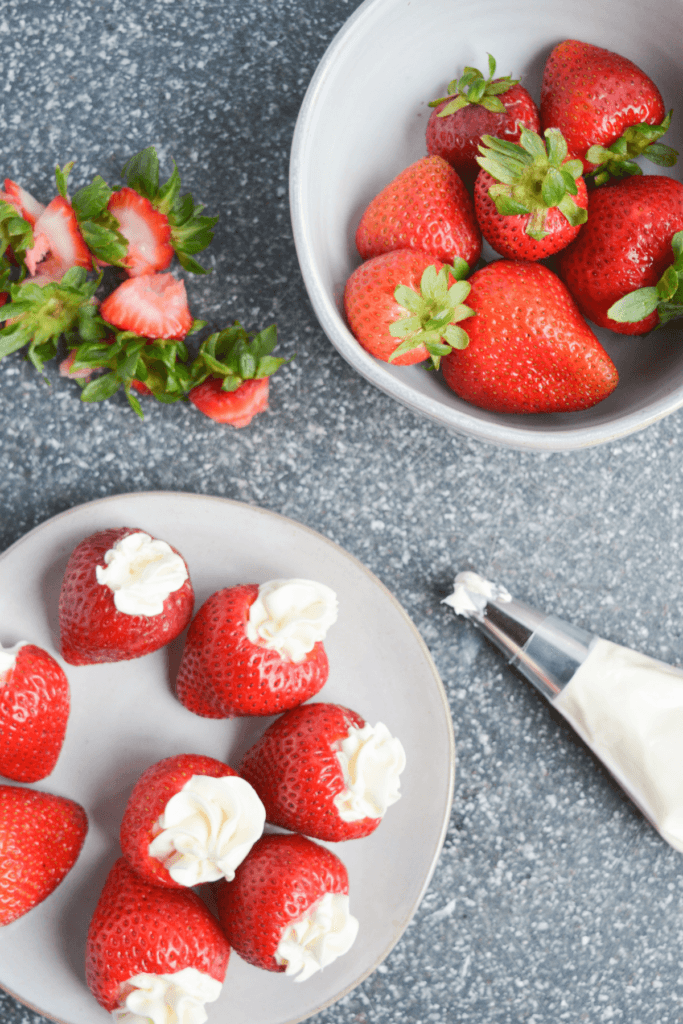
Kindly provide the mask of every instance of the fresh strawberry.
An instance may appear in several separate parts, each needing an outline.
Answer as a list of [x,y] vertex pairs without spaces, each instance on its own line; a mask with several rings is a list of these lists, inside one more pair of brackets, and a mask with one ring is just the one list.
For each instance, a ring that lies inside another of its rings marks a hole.
[[471,310],[463,304],[469,292],[469,283],[457,280],[451,283],[450,278],[468,272],[467,264],[462,260],[452,269],[426,254],[405,249],[392,251],[368,260],[355,269],[347,281],[344,293],[344,308],[350,329],[363,348],[378,359],[398,365],[410,365],[430,358],[437,368],[440,358],[452,350],[467,344],[467,335],[456,323],[471,315]]
[[14,786],[2,785],[0,789],[0,927],[7,924],[26,913],[52,893],[75,864],[86,836],[88,825],[86,814],[82,807],[70,799]]
[[583,166],[580,160],[569,160],[566,142],[558,129],[547,129],[545,144],[537,133],[522,128],[519,145],[488,136],[483,136],[478,163],[483,168],[475,184],[475,211],[484,236],[494,250],[509,259],[538,260],[554,254],[571,242],[587,219],[587,190],[582,175]]
[[269,378],[247,380],[234,391],[224,391],[222,378],[209,378],[189,392],[188,398],[200,412],[219,423],[226,423],[238,428],[248,426],[254,416],[268,408]]
[[219,882],[215,888],[220,921],[228,941],[238,954],[250,964],[266,970],[296,975],[295,981],[303,981],[347,951],[357,936],[358,921],[348,913],[348,874],[342,862],[330,851],[301,836],[289,835],[263,835],[237,871],[234,882]]
[[460,397],[482,408],[504,413],[532,413],[574,411],[587,408],[606,398],[618,384],[618,374],[611,360],[583,319],[571,296],[558,277],[540,263],[501,260],[487,265],[472,276],[469,302],[477,314],[468,323],[469,346],[461,351],[455,351],[441,361],[445,381]]
[[[230,948],[218,923],[198,896],[191,890],[172,890],[149,884],[131,870],[121,857],[114,865],[106,880],[90,924],[86,944],[86,982],[97,1000],[108,1012],[135,1009],[141,1019],[151,1018],[152,1003],[175,1007],[182,998],[180,989],[191,990],[192,1000],[186,997],[182,1003],[193,1020],[202,1020],[195,1002],[203,1003],[218,998],[229,960]],[[145,997],[155,982],[160,989],[148,1004]]]
[[[130,159],[122,171],[127,188],[111,197],[109,209],[119,222],[120,231],[129,240],[130,246],[128,269],[133,274],[148,274],[167,267],[174,250],[183,268],[197,274],[207,272],[193,257],[207,246],[213,238],[212,228],[219,218],[201,216],[203,205],[195,205],[191,194],[180,195],[181,181],[175,163],[171,176],[165,184],[159,185],[159,163],[154,147],[149,147]],[[146,202],[137,203],[129,193],[132,189]]]
[[152,274],[126,280],[104,300],[100,307],[100,314],[105,321],[120,330],[129,331],[147,338],[183,339],[192,328],[193,320],[189,310],[184,282],[175,278],[170,274]]
[[34,222],[34,246],[26,252],[25,259],[26,265],[32,277],[38,275],[45,279],[59,281],[70,268],[76,266],[88,269],[92,267],[92,256],[79,229],[77,218],[71,205],[63,195],[56,196]]
[[404,170],[371,201],[362,216],[356,234],[356,246],[363,260],[397,249],[412,249],[426,252],[444,262],[452,263],[457,257],[465,261],[471,269],[476,263],[481,253],[481,233],[477,224],[471,200],[461,180],[447,161],[438,156],[428,156],[417,161]]
[[665,117],[665,107],[659,91],[650,78],[630,60],[603,48],[569,38],[552,49],[545,66],[541,92],[541,123],[544,130],[551,127],[559,128],[568,143],[570,156],[581,158],[587,172],[601,166],[595,183],[602,184],[611,175],[638,174],[643,173],[633,159],[642,153],[655,163],[671,166],[676,161],[676,152],[656,141],[668,130],[670,116]]
[[644,311],[641,319],[631,323],[619,322],[608,315],[613,304],[635,290],[656,286],[663,273],[674,261],[673,236],[683,228],[683,184],[666,176],[647,175],[609,184],[590,193],[588,221],[577,238],[558,258],[559,273],[584,315],[597,324],[623,334],[643,334],[656,326],[659,320],[657,310]]
[[296,706],[314,695],[324,686],[328,676],[328,660],[322,641],[315,641],[299,661],[272,647],[259,637],[252,641],[248,635],[253,606],[261,596],[257,585],[238,585],[215,593],[203,604],[190,626],[176,681],[177,696],[186,708],[203,717],[216,718],[251,715],[271,715]]
[[426,138],[428,153],[441,156],[450,163],[467,184],[473,183],[479,169],[476,162],[480,140],[486,134],[511,142],[518,142],[522,126],[536,132],[540,129],[539,112],[528,91],[509,76],[495,79],[496,61],[489,54],[489,76],[487,80],[477,68],[466,67],[462,77],[449,83],[447,96],[430,102],[429,106],[434,108],[427,125]]
[[45,206],[39,202],[27,191],[15,182],[8,178],[4,179],[4,194],[0,192],[0,197],[13,205],[23,219],[33,226],[45,210]]
[[121,849],[130,867],[149,883],[176,889],[216,880],[222,877],[232,878],[236,868],[262,833],[265,817],[263,806],[251,787],[228,765],[204,755],[184,754],[169,757],[151,766],[141,775],[132,792],[122,819],[120,837]]
[[186,565],[179,553],[168,545],[132,528],[106,529],[87,538],[76,547],[67,564],[60,595],[59,608],[62,654],[68,664],[79,665],[126,660],[142,656],[163,647],[181,633],[191,618],[194,596]]
[[171,241],[171,227],[167,217],[154,208],[150,200],[128,187],[123,188],[112,194],[108,204],[108,210],[116,219],[121,233],[128,241],[128,252],[123,264],[131,276],[151,274],[165,270],[171,263],[174,253]]
[[393,739],[384,725],[370,726],[354,711],[336,704],[316,703],[293,708],[275,721],[244,757],[240,773],[253,787],[265,805],[268,822],[325,841],[339,841],[364,837],[376,829],[389,806],[400,798],[398,777],[405,764],[405,754],[399,740]]
[[218,422],[240,427],[248,425],[254,416],[268,408],[269,377],[287,360],[270,355],[277,344],[276,325],[271,325],[255,335],[250,334],[236,321],[232,326],[211,335],[202,342],[198,354],[191,367],[190,376],[193,386],[189,391],[189,400],[203,413]]
[[70,697],[68,680],[60,666],[46,651],[34,645],[23,643],[10,650],[0,649],[0,775],[19,782],[35,782],[48,776],[54,769],[62,747],[69,713]]

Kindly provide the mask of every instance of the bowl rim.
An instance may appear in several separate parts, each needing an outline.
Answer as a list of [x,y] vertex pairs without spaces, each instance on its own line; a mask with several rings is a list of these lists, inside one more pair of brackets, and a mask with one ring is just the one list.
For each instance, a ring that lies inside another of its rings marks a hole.
[[415,390],[401,380],[387,373],[382,362],[375,359],[362,349],[344,322],[336,305],[330,298],[312,257],[313,248],[311,233],[304,213],[312,135],[310,128],[318,106],[320,95],[335,66],[337,59],[352,37],[363,30],[363,23],[376,8],[393,3],[395,0],[364,0],[339,29],[328,46],[311,79],[297,117],[290,150],[289,191],[291,224],[300,269],[309,298],[322,329],[341,356],[370,383],[411,410],[460,435],[508,448],[535,451],[572,451],[607,443],[645,429],[683,406],[683,384],[667,395],[607,422],[561,430],[534,430],[522,425],[527,417],[519,415],[520,425],[483,420],[468,412],[453,408]]

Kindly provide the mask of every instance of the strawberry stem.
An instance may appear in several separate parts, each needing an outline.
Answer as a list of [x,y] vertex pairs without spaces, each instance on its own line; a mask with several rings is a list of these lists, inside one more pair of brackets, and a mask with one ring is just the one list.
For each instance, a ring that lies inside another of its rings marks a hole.
[[504,113],[506,108],[498,97],[520,81],[507,76],[493,80],[496,68],[496,60],[489,53],[488,58],[489,77],[485,79],[481,71],[472,67],[466,67],[461,78],[450,82],[447,88],[447,95],[429,102],[429,107],[435,107],[452,98],[451,102],[438,113],[437,117],[442,118],[456,112],[469,104],[478,104],[493,112]]
[[[403,339],[389,356],[389,361],[422,345],[428,350],[435,370],[439,368],[441,356],[449,354],[453,349],[465,349],[470,342],[467,334],[457,323],[475,314],[474,310],[463,304],[471,289],[470,283],[463,280],[462,260],[457,260],[453,267],[442,266],[438,273],[434,265],[428,266],[422,274],[419,294],[407,286],[400,284],[395,289],[394,298],[410,315],[391,324],[388,330],[392,337]],[[456,278],[456,283],[449,287],[449,276]]]
[[674,255],[674,262],[664,272],[657,285],[636,290],[626,295],[611,306],[607,312],[609,318],[620,323],[638,323],[657,311],[658,315],[658,328],[672,320],[683,316],[683,230],[673,234],[671,245]]
[[590,163],[598,165],[587,175],[592,176],[596,186],[604,185],[611,177],[616,178],[642,174],[642,169],[634,162],[636,158],[642,155],[657,165],[669,167],[676,165],[678,152],[672,148],[657,142],[669,128],[673,111],[669,111],[660,125],[638,124],[630,127],[608,148],[598,145],[591,146],[586,153],[585,159]]

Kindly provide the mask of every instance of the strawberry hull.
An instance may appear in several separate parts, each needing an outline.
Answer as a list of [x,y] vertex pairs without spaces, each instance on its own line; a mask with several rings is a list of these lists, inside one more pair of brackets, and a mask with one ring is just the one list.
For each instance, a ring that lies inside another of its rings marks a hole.
[[216,883],[215,890],[219,918],[226,937],[239,956],[252,965],[274,972],[285,972],[286,965],[277,963],[274,955],[283,933],[288,925],[304,917],[307,911],[327,893],[348,894],[348,877],[345,866],[333,853],[299,835],[264,835],[255,845],[236,873],[235,881]]
[[146,655],[166,645],[181,633],[190,620],[194,603],[194,592],[188,575],[181,588],[171,593],[164,602],[162,614],[153,616],[131,615],[116,610],[112,589],[97,582],[96,566],[104,566],[104,556],[119,540],[138,531],[132,527],[102,531],[82,541],[72,553],[66,568],[59,600],[59,608],[62,655],[69,664],[81,665],[129,660]]
[[58,663],[46,652],[37,646],[28,644],[20,648],[8,679],[0,685],[0,774],[15,781],[30,783],[47,777],[55,767],[63,744],[70,707],[70,696],[68,680]]
[[170,799],[196,774],[217,778],[238,774],[227,765],[211,757],[195,754],[185,754],[166,758],[151,766],[141,775],[132,792],[122,818],[120,833],[121,850],[129,866],[148,883],[174,889],[186,889],[173,879],[161,861],[149,854],[149,846],[158,831],[155,826]]
[[271,649],[252,643],[246,633],[249,609],[258,596],[258,585],[242,585],[216,592],[202,606],[190,626],[176,681],[176,693],[182,704],[195,714],[211,718],[270,715],[295,707],[318,692],[327,681],[329,669],[327,656],[323,644],[318,641],[301,663],[293,662]]

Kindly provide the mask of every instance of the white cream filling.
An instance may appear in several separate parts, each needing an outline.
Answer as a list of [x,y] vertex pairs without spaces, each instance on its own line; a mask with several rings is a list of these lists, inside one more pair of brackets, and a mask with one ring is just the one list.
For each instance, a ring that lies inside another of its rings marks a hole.
[[155,827],[160,830],[148,847],[149,854],[163,863],[174,881],[188,887],[225,878],[230,882],[234,877],[235,871],[263,831],[266,814],[264,806],[251,785],[239,776],[214,777],[195,775],[168,802]]
[[153,539],[142,531],[127,535],[104,554],[105,567],[96,566],[97,583],[107,586],[114,593],[114,602],[118,611],[130,615],[156,616],[162,613],[164,602],[171,593],[180,589],[189,576],[183,559],[173,551],[166,542]]
[[391,736],[387,727],[381,722],[373,727],[367,723],[362,729],[351,725],[347,736],[335,744],[337,757],[343,773],[345,789],[333,799],[341,819],[347,822],[357,821],[367,817],[381,818],[389,806],[400,799],[400,774],[405,767],[406,760],[404,748],[399,740]]
[[485,579],[474,572],[466,571],[457,574],[454,581],[454,593],[444,598],[442,602],[453,608],[456,614],[466,617],[484,609],[488,600],[495,600],[506,602],[513,600],[507,590],[502,586]]
[[257,599],[252,603],[246,628],[247,637],[252,643],[275,650],[295,663],[301,662],[317,643],[323,641],[329,628],[337,620],[337,598],[335,592],[325,585],[309,580],[292,579],[270,581],[260,585]]
[[285,975],[296,976],[294,980],[298,982],[304,981],[348,951],[358,934],[359,921],[349,913],[349,895],[327,893],[309,909],[304,917],[289,925],[284,931],[275,953],[276,963],[286,965]]
[[213,1002],[218,999],[222,986],[219,981],[191,966],[178,972],[160,975],[148,974],[139,974],[131,978],[121,986],[120,1006],[112,1011],[113,1020],[118,1024],[204,1024],[208,1019],[204,1006],[205,1002]]
[[676,849],[683,852],[683,671],[639,653],[603,639],[597,639],[575,674],[553,703],[607,767],[664,838]]
[[10,648],[4,648],[0,644],[0,686],[3,686],[8,681],[10,673],[14,667],[17,655],[22,646],[26,646],[28,642],[21,641]]

